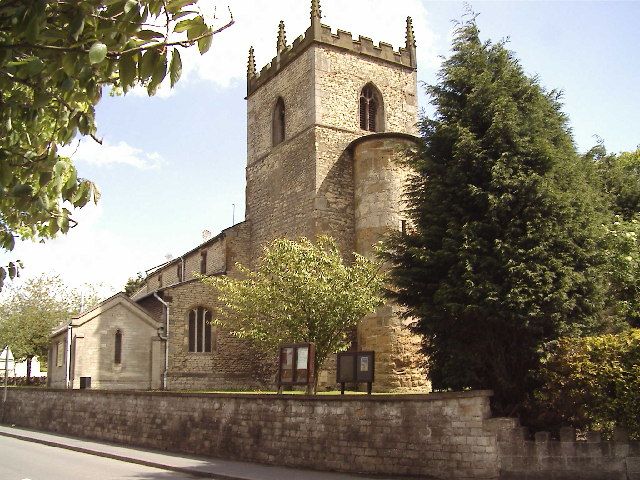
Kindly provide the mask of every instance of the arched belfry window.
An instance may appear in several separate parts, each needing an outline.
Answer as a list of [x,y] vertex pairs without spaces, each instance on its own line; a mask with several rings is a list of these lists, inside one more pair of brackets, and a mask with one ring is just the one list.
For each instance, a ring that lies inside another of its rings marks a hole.
[[284,141],[285,137],[285,105],[283,100],[280,96],[277,101],[273,112],[272,127],[272,143],[274,147]]
[[121,364],[122,358],[122,334],[121,330],[117,329],[115,333],[114,352],[114,363],[117,364]]
[[359,102],[360,126],[361,129],[373,132],[379,132],[384,131],[384,126],[383,105],[382,96],[378,89],[371,83],[367,83],[361,91]]
[[210,311],[202,307],[197,307],[190,311],[188,316],[189,348],[189,352],[212,352],[212,330],[211,326],[212,316]]

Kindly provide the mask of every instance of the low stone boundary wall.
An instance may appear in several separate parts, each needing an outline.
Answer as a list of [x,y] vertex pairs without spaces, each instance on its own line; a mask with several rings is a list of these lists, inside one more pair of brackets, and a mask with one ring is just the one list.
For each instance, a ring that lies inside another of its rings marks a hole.
[[601,441],[600,432],[588,432],[586,440],[576,441],[575,429],[569,427],[560,429],[560,440],[552,440],[548,432],[536,432],[533,439],[529,439],[527,430],[519,427],[514,419],[494,419],[495,426],[501,425],[502,429],[497,429],[500,463],[500,480],[640,480],[640,442],[628,440],[628,435],[622,430],[615,430],[612,441]]
[[447,479],[496,479],[498,475],[497,433],[486,426],[491,424],[488,391],[418,395],[330,396],[309,397],[289,395],[184,394],[168,392],[79,391],[11,388],[2,413],[2,421],[23,427],[155,449],[289,466],[356,473],[398,475]]
[[12,387],[8,391],[7,401],[2,408],[2,422],[39,430],[142,447],[222,458],[314,469],[357,473],[443,479],[526,480],[640,480],[640,442],[628,442],[625,432],[618,430],[611,442],[602,442],[597,434],[590,433],[586,441],[576,441],[573,429],[562,429],[559,441],[550,439],[548,432],[537,432],[533,441],[515,419],[490,418],[489,399],[492,392],[482,391],[420,395],[326,396],[223,394],[187,394],[171,392],[137,392],[93,390],[58,390]]

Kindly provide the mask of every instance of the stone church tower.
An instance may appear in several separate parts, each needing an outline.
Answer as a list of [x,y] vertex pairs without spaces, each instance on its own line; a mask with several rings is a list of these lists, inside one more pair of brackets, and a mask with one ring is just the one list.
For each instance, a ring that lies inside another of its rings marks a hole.
[[[314,237],[326,233],[335,238],[347,259],[354,252],[370,256],[374,244],[390,229],[402,229],[403,221],[401,195],[406,174],[392,159],[414,143],[417,130],[416,51],[411,18],[407,19],[406,46],[395,52],[390,44],[374,45],[371,39],[361,36],[355,41],[349,32],[339,30],[334,34],[329,26],[321,24],[320,0],[313,0],[311,10],[311,26],[291,46],[287,44],[283,21],[279,27],[275,58],[258,72],[255,67],[254,50],[250,49],[247,76],[247,111],[248,145],[246,203],[246,220],[251,226],[251,259],[258,259],[263,244],[277,237]],[[363,320],[357,334],[357,349],[376,351],[376,386],[385,389],[413,389],[425,386],[424,372],[417,366],[417,339],[409,335],[391,306],[384,306],[374,315]]]
[[[88,348],[69,369],[61,364],[52,370],[52,385],[80,385],[80,374],[110,388],[131,388],[133,377],[141,388],[196,389],[249,389],[273,387],[272,356],[263,357],[247,343],[210,324],[217,307],[216,291],[200,281],[200,275],[237,275],[236,262],[255,267],[265,244],[276,237],[309,237],[326,234],[335,238],[347,262],[355,252],[371,257],[374,246],[387,232],[404,228],[402,193],[407,172],[395,161],[417,142],[416,53],[411,19],[407,18],[405,47],[396,51],[386,42],[375,46],[369,37],[352,38],[351,34],[322,24],[319,0],[312,0],[311,23],[304,35],[287,44],[283,21],[279,26],[274,60],[257,72],[251,48],[247,73],[248,154],[246,172],[246,219],[169,261],[148,270],[144,285],[130,299],[121,294],[93,310],[89,320],[76,321],[70,330],[57,340],[57,348],[71,340],[71,350],[79,352],[84,344],[99,344],[104,356]],[[428,388],[419,350],[419,339],[408,332],[394,305],[386,305],[362,320],[354,336],[353,349],[376,351],[375,391],[414,391]],[[320,386],[335,387],[335,372],[330,364],[319,375]],[[92,327],[91,334],[76,330],[86,323]],[[139,325],[156,325],[158,330],[143,328]]]

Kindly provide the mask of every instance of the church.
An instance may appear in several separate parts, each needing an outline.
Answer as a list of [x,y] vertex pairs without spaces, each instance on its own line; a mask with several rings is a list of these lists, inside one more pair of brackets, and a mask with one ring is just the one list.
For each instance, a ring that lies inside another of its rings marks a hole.
[[[209,324],[216,309],[215,293],[198,279],[198,275],[237,275],[236,262],[254,268],[265,244],[275,238],[330,235],[337,241],[346,260],[355,252],[371,257],[374,246],[388,231],[406,228],[402,198],[403,186],[408,172],[396,161],[417,142],[417,76],[416,47],[411,18],[407,18],[405,46],[396,50],[384,41],[376,45],[367,36],[354,39],[350,33],[323,24],[319,0],[311,1],[311,23],[305,33],[288,45],[283,22],[279,25],[275,58],[258,71],[250,48],[247,72],[247,147],[245,219],[176,258],[151,270],[142,287],[131,298],[119,293],[52,333],[49,357],[49,386],[55,388],[98,388],[196,390],[253,389],[274,387],[273,360],[265,359],[250,345]],[[374,391],[423,391],[429,387],[419,351],[420,339],[409,332],[395,305],[387,304],[361,320],[351,348],[376,351]],[[319,387],[335,387],[335,373],[328,364],[319,374]]]

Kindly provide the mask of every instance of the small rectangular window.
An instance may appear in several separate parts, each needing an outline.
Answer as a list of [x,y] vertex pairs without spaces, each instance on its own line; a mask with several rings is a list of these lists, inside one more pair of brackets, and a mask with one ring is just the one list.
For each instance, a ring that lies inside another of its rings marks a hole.
[[200,271],[201,274],[206,274],[207,268],[207,253],[208,252],[205,251],[201,252]]
[[162,274],[159,274],[158,277],[158,286],[161,287],[163,286],[163,281]]
[[402,235],[406,235],[407,231],[407,221],[405,220],[401,220],[401,231]]
[[117,364],[121,364],[122,354],[122,334],[120,330],[117,330],[115,334],[115,342],[114,363]]

